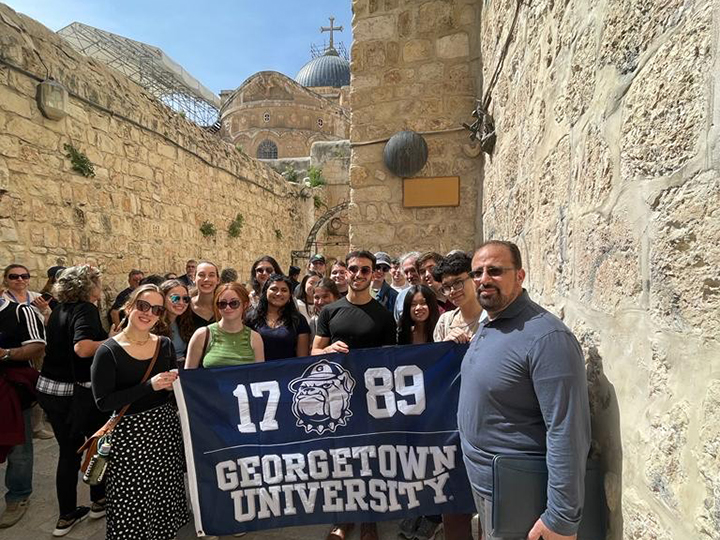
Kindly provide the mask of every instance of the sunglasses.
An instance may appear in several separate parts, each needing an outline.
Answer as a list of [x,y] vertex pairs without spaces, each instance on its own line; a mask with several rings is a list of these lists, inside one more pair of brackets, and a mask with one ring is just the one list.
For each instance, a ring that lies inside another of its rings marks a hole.
[[363,266],[361,267],[353,265],[348,267],[348,271],[353,274],[357,274],[359,273],[363,275],[368,275],[372,272],[372,268],[368,266]]
[[26,273],[21,274],[17,274],[11,273],[12,274],[8,274],[7,279],[10,280],[29,280],[30,278],[30,274]]
[[191,297],[186,295],[184,296],[174,294],[169,296],[171,303],[176,304],[182,302],[188,305],[191,301]]
[[494,278],[500,277],[505,271],[515,270],[515,268],[509,267],[496,267],[490,266],[485,268],[481,267],[468,273],[472,279],[481,279],[485,272],[489,277]]
[[254,270],[258,274],[272,274],[274,270],[272,267],[259,267]]
[[384,273],[386,273],[390,271],[390,267],[383,265],[378,265],[376,268],[376,269],[381,271]]
[[135,304],[135,308],[144,313],[151,311],[153,316],[158,316],[162,315],[165,311],[165,307],[161,305],[152,305],[148,302],[143,300],[137,300]]
[[219,310],[224,310],[229,307],[230,309],[235,310],[239,308],[243,304],[241,304],[240,300],[234,299],[230,301],[221,300],[217,302],[217,306]]

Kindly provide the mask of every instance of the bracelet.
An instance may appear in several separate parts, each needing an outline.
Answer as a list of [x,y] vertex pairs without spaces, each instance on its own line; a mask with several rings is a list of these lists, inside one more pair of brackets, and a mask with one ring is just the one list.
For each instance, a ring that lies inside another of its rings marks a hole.
[[0,360],[4,361],[8,361],[11,360],[11,355],[10,353],[11,349],[6,349],[6,351],[4,355],[0,358]]

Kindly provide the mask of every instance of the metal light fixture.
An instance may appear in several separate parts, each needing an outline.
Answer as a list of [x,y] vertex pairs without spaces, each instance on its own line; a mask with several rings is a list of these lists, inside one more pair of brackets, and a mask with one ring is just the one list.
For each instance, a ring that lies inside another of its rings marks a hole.
[[39,84],[37,90],[37,99],[38,105],[43,115],[49,119],[57,121],[67,116],[68,102],[68,91],[63,85],[51,79],[46,79]]

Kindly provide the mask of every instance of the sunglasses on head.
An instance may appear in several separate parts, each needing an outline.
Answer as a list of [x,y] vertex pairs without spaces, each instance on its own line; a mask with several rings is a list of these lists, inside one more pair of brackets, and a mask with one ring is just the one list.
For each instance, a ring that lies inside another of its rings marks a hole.
[[148,302],[144,300],[137,300],[135,304],[135,308],[141,312],[145,313],[150,311],[154,316],[158,316],[162,315],[165,311],[165,307],[161,305],[152,305]]
[[229,308],[233,310],[238,309],[241,305],[240,300],[234,299],[230,301],[221,300],[217,302],[217,306],[219,310],[223,310],[229,307]]
[[19,279],[25,280],[29,280],[30,278],[30,274],[28,273],[18,274],[10,273],[12,274],[8,274],[7,279],[12,280],[21,280]]
[[348,267],[348,271],[353,274],[357,274],[359,273],[363,275],[367,275],[371,273],[372,272],[372,268],[368,266],[363,266],[361,267],[354,265]]
[[169,296],[171,303],[176,304],[181,302],[181,301],[186,304],[189,304],[191,300],[191,297],[187,295],[180,295],[174,294]]

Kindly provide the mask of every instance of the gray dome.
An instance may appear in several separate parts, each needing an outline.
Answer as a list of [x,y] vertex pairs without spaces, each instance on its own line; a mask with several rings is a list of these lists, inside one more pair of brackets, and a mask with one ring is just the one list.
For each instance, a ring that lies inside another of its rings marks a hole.
[[327,86],[339,88],[350,84],[350,66],[348,61],[340,57],[334,50],[330,50],[325,55],[315,58],[304,65],[298,73],[295,79],[298,83],[306,87],[327,87]]

